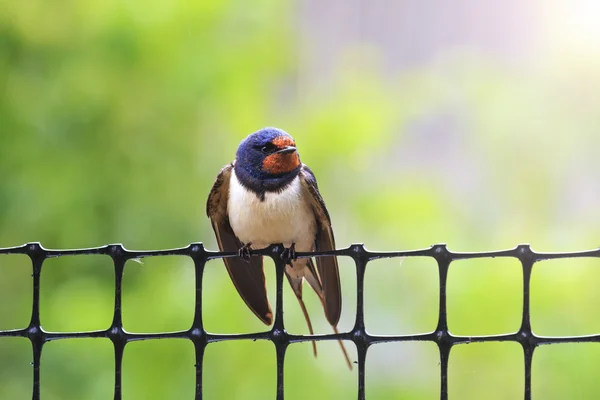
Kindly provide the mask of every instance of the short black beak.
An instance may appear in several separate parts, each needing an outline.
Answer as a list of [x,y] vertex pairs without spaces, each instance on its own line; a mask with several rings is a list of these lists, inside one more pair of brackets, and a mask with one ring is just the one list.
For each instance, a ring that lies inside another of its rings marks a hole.
[[283,148],[275,152],[275,153],[282,154],[286,154],[296,152],[296,150],[297,150],[295,146],[287,146]]

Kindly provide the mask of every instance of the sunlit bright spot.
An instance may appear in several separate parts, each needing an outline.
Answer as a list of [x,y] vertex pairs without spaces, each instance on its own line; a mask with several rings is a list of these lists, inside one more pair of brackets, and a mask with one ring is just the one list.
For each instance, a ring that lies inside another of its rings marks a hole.
[[568,51],[584,51],[589,54],[594,51],[600,50],[600,2],[593,0],[578,0],[570,2],[556,2],[544,3],[544,7],[548,7],[548,17],[546,21],[546,29],[548,29],[551,38],[558,43],[561,43],[568,47]]

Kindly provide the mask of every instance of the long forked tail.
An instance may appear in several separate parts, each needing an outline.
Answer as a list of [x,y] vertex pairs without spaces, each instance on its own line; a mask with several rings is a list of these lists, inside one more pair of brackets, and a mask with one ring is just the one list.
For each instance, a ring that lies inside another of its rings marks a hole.
[[[304,302],[302,298],[302,281],[305,279],[316,293],[324,308],[325,307],[322,286],[311,259],[308,259],[307,266],[307,270],[306,270],[303,278],[294,278],[286,271],[286,275],[294,293],[300,305],[309,330],[310,334],[314,335],[313,327]],[[341,340],[337,340],[340,346],[344,355],[347,364],[349,369],[353,371],[353,367],[347,352]],[[316,342],[313,339],[312,343],[314,356],[317,356]],[[336,334],[339,334],[336,324],[331,326]]]
[[[338,342],[343,353],[347,364],[349,369],[352,371],[353,369],[353,367],[347,352],[343,343],[341,340],[338,340]],[[336,325],[332,325],[332,327],[334,331],[335,334],[339,334],[339,332]]]
[[[301,297],[297,297],[298,300],[303,313],[308,326],[309,331],[310,335],[314,335],[314,333],[311,321],[308,314],[306,307],[302,298]],[[317,352],[316,343],[313,339],[312,343],[314,356],[317,357]]]
[[[301,308],[308,326],[309,331],[312,336],[314,333],[311,321],[309,316],[305,305],[301,297],[297,297]],[[338,339],[338,342],[343,353],[347,364],[349,369],[352,371],[353,367],[346,349],[342,341]],[[316,342],[312,341],[313,351],[315,358],[317,355]],[[337,326],[333,325],[332,327],[335,334],[339,334]]]

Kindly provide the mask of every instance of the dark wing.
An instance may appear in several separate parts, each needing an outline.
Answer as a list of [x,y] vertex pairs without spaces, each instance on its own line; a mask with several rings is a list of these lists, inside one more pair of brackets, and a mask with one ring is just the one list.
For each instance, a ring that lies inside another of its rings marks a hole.
[[[267,296],[262,256],[252,256],[249,263],[239,257],[227,258],[223,259],[231,279],[240,295],[247,305],[261,321],[268,325],[272,323],[272,313]],[[230,225],[227,210],[230,176],[234,165],[230,164],[222,168],[210,192],[207,202],[207,214],[211,221],[220,250],[226,252],[237,252],[243,245],[235,235]]]
[[[314,175],[308,167],[303,164],[300,173],[300,177],[302,184],[311,200],[312,206],[317,222],[317,234],[315,240],[315,251],[324,251],[335,250],[335,242],[329,215],[324,202],[318,190],[317,183]],[[340,281],[337,260],[336,256],[327,256],[323,257],[316,257],[317,267],[318,273],[321,279],[323,291],[323,298],[326,316],[330,324],[334,326],[338,323],[341,312],[341,296]]]

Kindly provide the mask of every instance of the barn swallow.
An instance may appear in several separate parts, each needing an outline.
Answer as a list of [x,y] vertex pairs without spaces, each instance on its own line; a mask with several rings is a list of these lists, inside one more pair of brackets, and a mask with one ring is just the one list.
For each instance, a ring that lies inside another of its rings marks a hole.
[[[301,163],[294,139],[282,130],[270,127],[251,134],[241,142],[237,150],[235,160],[222,168],[213,185],[207,201],[207,214],[210,219],[221,251],[238,253],[239,257],[225,258],[223,260],[233,283],[245,303],[263,323],[271,326],[273,315],[267,296],[262,256],[249,254],[251,249],[263,249],[272,244],[282,243],[284,247],[285,273],[304,315],[310,334],[313,335],[312,325],[302,297],[302,284],[305,279],[321,301],[327,319],[336,334],[342,305],[338,266],[336,256],[316,256],[316,268],[311,258],[296,259],[296,252],[324,251],[335,250],[335,243],[329,213],[319,192],[314,174],[305,164]],[[339,341],[348,366],[353,368],[343,344]],[[316,357],[316,345],[313,340],[313,352]]]

